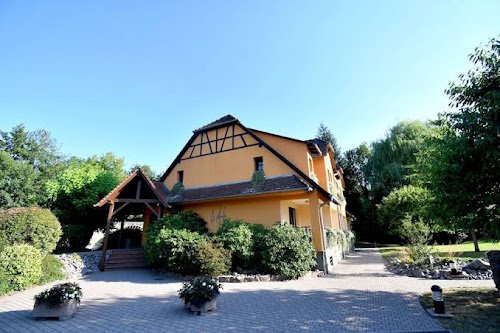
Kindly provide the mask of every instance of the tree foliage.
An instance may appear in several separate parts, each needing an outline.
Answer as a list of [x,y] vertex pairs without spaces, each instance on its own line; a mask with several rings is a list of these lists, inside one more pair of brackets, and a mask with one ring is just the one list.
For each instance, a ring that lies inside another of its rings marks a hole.
[[336,164],[338,168],[342,166],[342,160],[343,158],[340,145],[339,145],[335,136],[334,135],[327,126],[322,123],[318,127],[317,131],[316,138],[324,141],[331,144],[334,150],[334,157]]
[[27,131],[23,124],[13,127],[10,132],[0,131],[0,208],[4,208],[37,205],[47,205],[44,185],[46,181],[53,179],[55,175],[61,168],[62,156],[59,152],[56,142],[46,130]]
[[56,178],[47,182],[46,187],[47,192],[50,199],[50,206],[56,215],[63,224],[79,224],[86,227],[86,234],[85,238],[89,239],[95,229],[100,228],[104,228],[106,221],[106,216],[107,212],[103,209],[94,206],[99,200],[107,194],[124,179],[125,173],[123,167],[124,163],[123,159],[115,157],[112,153],[108,153],[99,157],[93,156],[86,159],[72,158],[66,161],[64,170],[57,174]]
[[487,231],[496,238],[500,238],[500,213],[499,209],[500,195],[500,124],[499,120],[500,106],[500,39],[493,39],[486,47],[477,49],[469,56],[475,67],[465,74],[459,76],[459,83],[451,83],[446,93],[450,96],[450,106],[456,110],[442,114],[436,122],[434,131],[427,137],[425,149],[418,155],[418,180],[429,189],[435,198],[433,212],[436,219],[446,226],[456,230]]
[[405,234],[405,232],[408,227],[405,223],[416,223],[423,220],[427,225],[431,224],[427,214],[429,214],[428,207],[432,201],[428,189],[412,186],[403,186],[402,188],[396,189],[383,199],[381,203],[377,205],[379,222],[392,233],[397,234]]

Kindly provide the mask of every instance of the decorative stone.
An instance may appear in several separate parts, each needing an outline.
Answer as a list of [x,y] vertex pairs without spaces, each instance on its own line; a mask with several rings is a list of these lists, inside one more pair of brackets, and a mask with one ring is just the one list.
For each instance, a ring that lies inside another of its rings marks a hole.
[[480,259],[475,259],[465,267],[474,270],[481,270],[485,271],[489,269],[490,269],[490,263]]
[[50,307],[45,303],[41,303],[34,306],[32,314],[34,318],[59,318],[59,320],[68,318],[72,316],[76,313],[78,306],[78,302],[74,299],[70,299],[72,300],[67,300],[57,307]]

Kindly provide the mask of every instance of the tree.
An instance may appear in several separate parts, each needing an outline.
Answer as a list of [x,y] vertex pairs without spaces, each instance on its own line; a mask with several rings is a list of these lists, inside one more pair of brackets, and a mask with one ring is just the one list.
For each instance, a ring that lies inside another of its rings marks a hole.
[[428,125],[420,121],[404,122],[404,121],[391,128],[385,138],[372,143],[372,153],[366,165],[365,172],[368,181],[370,185],[372,199],[376,205],[394,189],[411,184],[411,175],[414,173],[413,168],[416,162],[416,154],[422,147],[425,136],[429,129]]
[[41,190],[37,181],[37,174],[32,165],[21,161],[15,161],[6,151],[0,151],[0,207],[3,208],[29,206],[37,204],[38,200],[41,196]]
[[21,124],[16,126],[9,132],[0,131],[0,206],[5,208],[17,206],[36,205],[46,205],[46,197],[44,189],[45,183],[48,179],[53,179],[62,165],[62,157],[58,150],[55,140],[50,135],[46,130],[26,131],[25,127]]
[[356,232],[358,238],[368,240],[373,234],[373,219],[370,218],[368,209],[369,205],[369,186],[366,179],[364,171],[372,150],[364,143],[358,147],[350,150],[345,153],[343,157],[343,166],[345,186],[345,196],[347,203],[347,210],[354,216],[355,220],[353,227]]
[[76,224],[84,226],[85,232],[84,243],[89,239],[95,229],[104,228],[106,221],[106,212],[102,209],[94,207],[97,202],[108,193],[123,180],[125,176],[123,159],[116,158],[111,152],[99,157],[93,156],[86,159],[70,158],[66,163],[66,167],[63,172],[59,173],[55,180],[48,181],[46,185],[51,202],[51,207],[62,224]]
[[159,180],[159,179],[161,175],[158,175],[149,165],[145,164],[135,164],[130,168],[129,173],[133,172],[134,170],[138,168],[142,168],[149,177],[151,180],[155,180],[155,181]]
[[412,186],[403,186],[402,188],[393,190],[388,196],[384,197],[381,203],[377,205],[379,222],[392,233],[400,235],[404,234],[408,228],[405,224],[410,223],[423,222],[429,227],[431,223],[428,214],[428,210],[427,208],[432,199],[428,190],[424,188]]
[[337,169],[338,167],[339,169],[342,164],[342,156],[341,149],[335,137],[331,132],[327,126],[322,123],[321,123],[319,127],[318,128],[316,138],[324,141],[331,144],[334,150],[334,158],[336,163]]
[[475,244],[475,251],[479,251],[475,231],[488,231],[495,239],[500,239],[500,213],[499,209],[500,197],[500,123],[499,119],[500,107],[500,38],[491,40],[485,48],[477,48],[469,59],[477,66],[465,74],[459,75],[459,83],[451,83],[446,93],[450,96],[450,107],[458,109],[440,115],[433,132],[427,139],[425,149],[419,154],[418,173],[419,181],[429,189],[435,198],[433,212],[436,218],[444,225],[459,230],[470,230]]

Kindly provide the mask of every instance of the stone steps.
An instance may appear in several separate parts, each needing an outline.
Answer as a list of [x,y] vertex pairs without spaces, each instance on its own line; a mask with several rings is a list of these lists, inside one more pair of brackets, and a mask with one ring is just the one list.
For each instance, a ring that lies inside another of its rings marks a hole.
[[126,270],[131,269],[144,268],[148,266],[148,263],[145,258],[143,248],[139,249],[122,249],[112,250],[112,253],[106,261],[104,271]]

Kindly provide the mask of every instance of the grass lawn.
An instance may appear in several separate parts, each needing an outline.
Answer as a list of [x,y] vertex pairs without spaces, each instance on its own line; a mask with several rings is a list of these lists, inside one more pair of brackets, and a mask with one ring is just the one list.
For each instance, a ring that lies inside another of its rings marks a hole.
[[[479,241],[479,247],[482,252],[474,252],[474,245],[472,241],[461,243],[463,244],[439,245],[432,246],[433,250],[438,253],[439,256],[445,258],[460,258],[463,260],[468,260],[476,258],[484,258],[487,251],[494,250],[500,250],[500,242],[495,243],[490,239],[484,239]],[[391,257],[397,257],[401,259],[406,257],[405,246],[392,246],[390,247],[380,247],[379,250],[384,259],[387,259]]]
[[[450,288],[443,290],[446,312],[454,315],[454,318],[446,319],[438,319],[439,323],[445,328],[457,333],[464,332],[500,332],[500,293],[494,288]],[[421,295],[420,302],[425,309],[433,307],[431,292]]]

